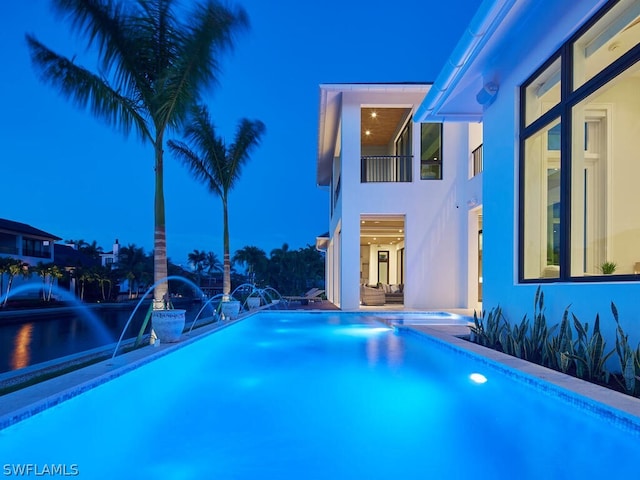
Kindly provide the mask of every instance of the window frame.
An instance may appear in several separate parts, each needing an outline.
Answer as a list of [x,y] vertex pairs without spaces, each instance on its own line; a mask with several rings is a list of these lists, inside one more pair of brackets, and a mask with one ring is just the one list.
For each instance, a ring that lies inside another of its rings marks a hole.
[[[554,54],[529,76],[519,89],[519,112],[518,209],[518,283],[534,283],[599,282],[606,281],[639,281],[638,275],[630,274],[571,276],[571,193],[572,158],[573,108],[581,102],[640,61],[640,44],[636,45],[624,54],[577,88],[573,88],[574,44],[579,39],[615,6],[618,2],[611,2],[602,8],[572,35]],[[524,278],[525,270],[525,194],[525,142],[555,120],[560,120],[560,163],[561,167],[560,194],[560,235],[559,276],[555,278]],[[560,102],[527,125],[526,120],[526,89],[548,68],[559,59],[561,63],[561,95]]]
[[[444,144],[443,139],[444,127],[444,123],[440,122],[420,122],[420,150],[419,177],[421,181],[435,181],[444,179],[443,160],[443,156]],[[439,159],[435,160],[422,159],[422,131],[423,125],[439,125],[439,145],[440,143]],[[440,174],[438,178],[425,178],[422,174],[422,169],[423,165],[438,165]]]

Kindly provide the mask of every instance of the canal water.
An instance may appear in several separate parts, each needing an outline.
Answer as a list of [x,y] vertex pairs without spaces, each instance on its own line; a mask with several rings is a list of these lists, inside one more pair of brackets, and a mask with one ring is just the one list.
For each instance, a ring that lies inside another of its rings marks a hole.
[[[135,303],[126,305],[107,305],[50,310],[32,311],[27,315],[13,315],[9,312],[2,312],[0,319],[0,374],[111,344],[115,344],[135,307]],[[139,308],[126,333],[124,338],[132,338],[137,336],[149,306],[144,305]],[[187,309],[186,316],[188,326],[203,306],[199,302],[176,307]],[[211,308],[207,308],[200,317],[211,315]],[[96,326],[94,322],[99,322],[101,326]]]

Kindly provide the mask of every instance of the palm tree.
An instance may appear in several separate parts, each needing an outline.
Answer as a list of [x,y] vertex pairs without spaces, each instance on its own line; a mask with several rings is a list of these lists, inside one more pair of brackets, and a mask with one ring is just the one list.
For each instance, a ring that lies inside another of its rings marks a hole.
[[129,299],[133,298],[133,287],[137,288],[140,284],[145,282],[145,272],[147,268],[147,256],[142,247],[136,247],[134,243],[121,248],[119,252],[117,268],[120,275],[128,280],[129,292]]
[[[241,7],[233,10],[213,0],[201,0],[185,18],[178,18],[178,0],[52,0],[55,11],[70,20],[72,30],[85,36],[88,47],[96,47],[99,66],[97,74],[78,65],[74,61],[51,50],[31,35],[26,36],[33,64],[40,72],[45,81],[60,89],[62,94],[81,107],[90,109],[93,114],[120,130],[126,135],[135,129],[140,138],[153,144],[155,159],[154,244],[154,280],[159,281],[167,277],[166,234],[165,222],[163,160],[164,137],[167,128],[177,128],[185,119],[190,107],[197,102],[203,89],[215,82],[219,67],[216,55],[233,46],[233,34],[248,25],[247,15]],[[163,308],[168,291],[167,283],[163,283],[154,290],[154,308]]]
[[28,264],[21,260],[10,257],[7,257],[6,264],[7,272],[9,275],[6,293],[4,297],[3,305],[1,306],[6,307],[7,303],[14,279],[17,275],[21,275],[26,279],[30,274],[28,268]]
[[200,251],[194,248],[194,251],[188,254],[188,263],[192,265],[196,273],[198,282],[198,286],[200,286],[201,273],[204,269],[206,260],[206,254],[204,251]]
[[267,262],[266,252],[258,247],[254,246],[245,246],[245,247],[235,252],[232,261],[246,267],[248,276],[253,279],[255,284],[256,277],[264,272]]
[[223,265],[220,261],[215,252],[210,251],[207,252],[205,261],[204,265],[207,270],[209,281],[209,286],[211,286],[211,279],[213,271],[223,271]]
[[192,145],[182,142],[169,141],[168,145],[172,152],[188,167],[195,178],[206,185],[209,190],[221,198],[223,206],[223,294],[227,299],[231,289],[230,274],[231,265],[230,258],[228,215],[228,196],[241,174],[242,168],[249,159],[249,154],[253,148],[257,147],[265,130],[265,125],[259,120],[252,121],[247,119],[241,119],[235,135],[234,143],[227,147],[224,140],[217,136],[209,115],[208,110],[205,106],[200,106],[193,109],[191,120],[185,130],[185,139]]

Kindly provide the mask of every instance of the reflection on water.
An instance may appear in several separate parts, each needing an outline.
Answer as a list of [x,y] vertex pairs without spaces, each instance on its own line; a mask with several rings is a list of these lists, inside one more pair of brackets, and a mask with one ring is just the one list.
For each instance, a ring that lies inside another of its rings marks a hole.
[[30,345],[32,337],[32,333],[34,326],[32,322],[21,326],[15,338],[13,353],[11,357],[11,362],[12,370],[16,370],[28,366],[30,363]]
[[[67,310],[65,313],[41,312],[34,316],[16,320],[6,316],[0,317],[0,373],[22,368],[35,364],[115,343],[119,337],[133,309],[133,306],[98,308],[88,313],[87,308]],[[139,308],[124,337],[131,338],[138,334],[146,313],[146,308]],[[195,317],[201,305],[188,305],[186,315],[188,325]],[[210,312],[205,311],[199,318],[210,316]]]
[[404,353],[403,344],[401,340],[398,336],[393,334],[386,328],[387,334],[383,336],[375,335],[368,338],[366,344],[366,356],[370,366],[374,366],[381,360],[386,362],[391,366],[398,366],[402,364]]

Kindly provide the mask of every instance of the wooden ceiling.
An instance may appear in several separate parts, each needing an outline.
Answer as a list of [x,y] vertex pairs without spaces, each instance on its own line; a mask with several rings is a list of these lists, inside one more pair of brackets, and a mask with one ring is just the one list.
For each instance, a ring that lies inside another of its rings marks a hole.
[[404,216],[400,215],[361,215],[360,245],[375,245],[396,244],[404,239]]
[[382,146],[387,145],[392,141],[409,114],[411,109],[405,108],[361,108],[361,144],[369,146]]

